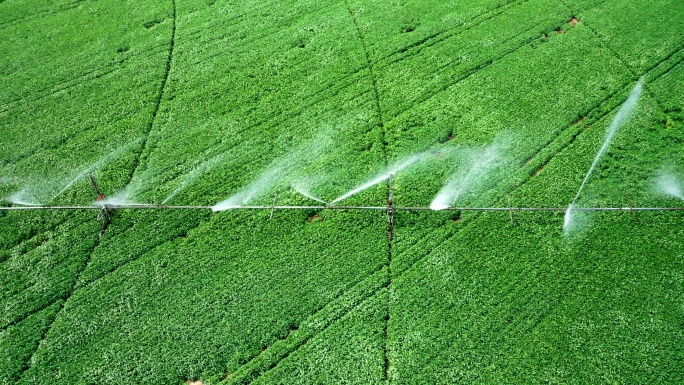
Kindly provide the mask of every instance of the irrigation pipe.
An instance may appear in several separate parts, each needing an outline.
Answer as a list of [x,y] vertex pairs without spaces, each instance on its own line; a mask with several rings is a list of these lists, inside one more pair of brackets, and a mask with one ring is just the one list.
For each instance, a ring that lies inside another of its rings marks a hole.
[[[32,206],[20,206],[0,207],[0,211],[54,210],[100,210],[104,209],[113,210],[145,209],[150,210],[211,210],[213,206],[189,205],[166,205],[144,204],[133,204],[127,205],[107,204],[105,205],[67,206],[50,206],[46,205]],[[385,206],[327,206],[323,205],[313,206],[269,205],[247,205],[230,208],[222,211],[239,210],[322,210],[326,209],[335,210],[380,210],[385,211],[389,208]],[[540,211],[566,211],[568,207],[450,207],[439,211],[511,211],[515,212]],[[572,211],[684,211],[684,207],[574,207]],[[428,207],[408,207],[394,206],[393,211],[435,211]]]

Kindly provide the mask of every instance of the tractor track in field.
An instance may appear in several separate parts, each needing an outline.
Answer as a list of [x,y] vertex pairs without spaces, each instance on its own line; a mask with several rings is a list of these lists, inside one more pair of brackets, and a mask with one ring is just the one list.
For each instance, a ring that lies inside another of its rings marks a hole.
[[147,148],[148,140],[153,129],[159,113],[170,74],[173,58],[175,44],[177,25],[177,13],[176,0],[171,0],[172,8],[172,28],[167,59],[165,65],[165,72],[160,85],[154,110],[150,121],[143,136],[140,153],[136,157],[130,173],[128,177],[128,185],[133,180],[133,176],[137,171]]
[[33,91],[31,95],[24,97],[20,97],[5,101],[0,104],[0,114],[8,111],[13,104],[20,103],[34,102],[42,100],[57,94],[85,84],[91,81],[100,79],[123,69],[125,64],[132,59],[147,58],[154,56],[166,51],[160,51],[155,49],[158,47],[149,47],[149,48],[137,53],[126,56],[118,60],[108,63],[103,66],[88,70],[84,73],[75,77],[59,82],[51,86],[46,87]]
[[[492,321],[494,315],[504,313],[517,307],[528,308],[537,299],[538,293],[544,289],[538,287],[536,291],[532,291],[529,287],[521,286],[518,282],[527,281],[534,282],[533,278],[540,274],[543,266],[538,266],[534,276],[527,275],[532,268],[528,268],[520,273],[515,281],[503,281],[503,277],[494,281],[489,287],[496,287],[501,289],[490,297],[503,299],[499,302],[505,304],[511,304],[513,298],[522,298],[524,302],[520,305],[514,304],[508,308],[496,306],[482,306],[474,313],[470,314],[474,322],[467,325],[456,333],[452,334],[443,340],[440,347],[434,347],[431,351],[429,358],[425,360],[427,364],[413,372],[417,375],[424,373],[432,367],[434,361],[448,354],[448,350],[443,351],[439,348],[446,346],[454,346],[461,337],[472,338],[483,332],[479,327],[483,325],[493,330],[499,329],[498,337],[490,341],[501,341],[507,335],[524,326],[520,320],[510,320],[510,321],[500,318],[498,323],[492,324],[486,320]],[[538,325],[549,313],[539,314],[533,323]],[[564,287],[563,293],[568,293],[577,284]],[[551,302],[550,298],[545,298],[544,301]],[[510,283],[509,285],[500,285],[500,283]],[[465,334],[471,332],[470,337]]]
[[38,313],[50,307],[62,299],[62,298],[58,297],[48,302],[47,302],[39,307],[30,311],[23,315],[19,318],[10,322],[6,325],[0,328],[0,333],[16,325],[21,323],[25,320],[29,318],[33,315]]
[[428,35],[421,39],[406,46],[396,50],[384,56],[378,60],[379,63],[388,62],[379,68],[386,68],[391,65],[417,55],[426,49],[476,28],[488,21],[507,12],[512,9],[530,1],[531,0],[512,0],[484,11],[472,17],[470,21],[452,29],[447,29]]
[[[123,69],[122,63],[119,62],[106,66],[107,70],[103,71],[101,69],[90,71],[86,74],[76,79],[72,79],[66,82],[60,83],[63,84],[80,79],[74,83],[65,85],[64,87],[57,89],[53,89],[48,93],[31,99],[21,98],[7,103],[0,106],[0,114],[8,111],[11,104],[15,104],[21,102],[33,102],[42,100],[52,96],[58,93],[68,91],[69,89],[76,88],[86,83],[100,79],[116,73]],[[32,148],[25,152],[11,158],[5,159],[0,161],[0,167],[3,167],[16,164],[37,154],[43,151],[57,149],[69,142],[77,139],[78,135],[85,133],[94,128],[85,126],[83,129],[69,134],[49,143]],[[161,52],[155,52],[144,57],[151,57]],[[114,68],[108,68],[116,65],[120,67]]]
[[[420,257],[412,263],[399,274],[402,275],[409,270],[414,266],[421,260],[422,260],[430,254],[429,251],[428,253],[421,257]],[[79,288],[82,288],[96,281],[109,274],[107,273],[94,280],[89,282],[85,284],[80,286]],[[445,238],[442,242],[438,242],[437,246],[442,243],[445,242],[458,233],[458,232],[455,233],[450,235],[446,237]],[[374,92],[375,95],[378,96],[376,99],[376,106],[379,106],[379,96],[377,89]],[[130,260],[121,265],[116,267],[113,271],[117,270],[122,266],[132,261],[133,260]],[[85,265],[87,266],[88,263],[92,257],[92,251],[89,256],[88,260]],[[158,100],[159,102],[157,106],[157,110],[158,110],[162,95],[161,94]],[[73,282],[75,286],[80,279],[78,278]],[[304,345],[304,343],[303,343],[297,346],[297,348]],[[167,68],[170,68],[170,63],[169,61]],[[283,359],[287,358],[288,355],[289,357],[289,352],[284,358]],[[147,254],[149,251],[148,249],[148,251],[142,254],[143,255]],[[165,79],[168,78],[168,71],[165,78]],[[310,337],[310,338],[306,340],[308,341],[311,337],[312,339],[315,334]],[[49,331],[48,327],[48,332],[47,330],[45,334],[46,336]],[[367,60],[370,60],[368,54],[367,56]],[[61,307],[60,310],[64,307],[63,303]],[[601,101],[599,105],[603,103],[605,101]],[[169,241],[161,243],[164,244],[168,242]],[[385,350],[385,358],[387,353]],[[163,89],[160,93],[160,94],[163,93]],[[201,224],[201,221],[198,226],[198,228]],[[152,127],[153,123],[149,125]],[[84,268],[81,272],[85,270],[85,266]],[[276,364],[271,367],[275,367],[277,363]],[[387,363],[385,368],[386,370],[387,368]],[[92,249],[94,250],[97,245]],[[388,287],[384,287],[385,290]],[[50,305],[54,304],[54,302],[50,304]],[[156,249],[159,245],[155,247]],[[385,371],[385,376],[387,375]],[[152,250],[155,248],[151,248],[153,249],[149,249]],[[65,301],[64,303],[66,303],[66,299]],[[40,339],[44,339],[44,337]],[[79,276],[80,277],[81,273]],[[73,294],[73,289],[72,292]],[[68,301],[68,296],[67,299]],[[56,319],[56,314],[55,317]]]
[[[17,258],[19,258],[34,251],[43,245],[43,242],[34,247],[29,248],[20,255],[18,256],[11,255],[11,256],[0,263],[0,267],[5,268],[9,268],[5,265],[10,264]],[[19,289],[8,290],[3,292],[3,294],[10,297],[15,296],[33,287],[33,286],[29,285]],[[85,223],[85,221],[77,223],[81,225]],[[0,326],[1,330],[4,326]],[[14,247],[21,246],[19,245]]]
[[[350,73],[343,75],[308,95],[317,97],[313,101],[300,106],[293,112],[286,115],[290,118],[300,116],[301,112],[338,94],[344,90],[356,84],[355,80],[363,71],[368,70],[368,65],[360,66]],[[395,54],[390,54],[382,58],[378,61],[378,65],[373,66],[374,71],[387,68],[395,63],[418,54],[422,50],[449,38],[457,36],[474,28],[489,20],[503,12],[491,15],[491,10],[489,10],[477,16],[489,15],[476,23],[470,24],[466,27],[443,31],[434,36],[442,36],[440,40],[431,41],[430,44],[426,44],[428,41],[421,43],[421,50],[402,50],[401,53],[410,52],[384,65],[380,65],[383,60],[397,55]],[[253,125],[258,126],[270,121],[280,121],[281,116],[275,114]],[[225,54],[221,52],[207,56],[208,59]],[[248,113],[256,109],[252,107],[244,109],[242,113]],[[407,109],[394,115],[397,116],[407,111]],[[517,0],[522,3],[530,0]],[[513,4],[515,2],[510,2],[505,5]],[[368,56],[365,61],[369,61]]]
[[[159,244],[154,246],[137,257],[126,261],[100,276],[81,285],[78,284],[81,276],[86,269],[92,258],[95,251],[100,244],[98,240],[89,254],[88,258],[73,284],[69,295],[66,299],[58,298],[56,300],[36,311],[31,313],[22,319],[13,324],[17,324],[27,318],[31,315],[41,311],[53,305],[58,301],[63,301],[60,307],[54,315],[50,322],[50,325],[42,335],[33,353],[31,358],[28,362],[30,363],[52,327],[52,324],[64,307],[67,301],[76,290],[84,288],[114,272],[131,262],[138,260],[159,247],[172,241],[174,239],[163,241]],[[174,18],[173,35],[166,67],[166,72],[160,89],[152,119],[150,123],[139,155],[137,158],[129,179],[131,181],[139,166],[145,151],[147,141],[154,126],[160,109],[164,94],[164,90],[169,77],[170,70],[175,37],[176,20],[175,9],[175,0],[174,3]],[[378,114],[383,136],[383,155],[387,164],[387,147],[385,127],[378,88],[375,73],[371,59],[364,40],[356,20],[348,6],[348,9],[356,27],[363,47],[370,74],[373,91],[374,101]],[[565,132],[569,129],[576,126],[578,131],[573,135],[569,141],[562,143],[558,150],[552,153],[542,160],[542,166],[547,164],[553,159],[562,151],[573,143],[578,136],[585,132],[588,127],[611,113],[615,109],[612,109],[580,125],[573,123],[563,129],[559,130],[559,134]],[[317,333],[312,334],[298,344],[291,350],[270,366],[266,371],[259,373],[259,376],[278,366],[281,362],[285,360],[293,353],[305,345],[318,334],[326,330],[345,315],[350,313],[379,293],[383,288],[381,288],[369,296],[360,299],[358,303],[337,319],[331,322],[322,330]],[[437,242],[433,247],[402,270],[393,274],[399,278],[409,271],[420,262],[431,255],[434,248],[436,248],[460,234],[467,224],[476,222],[480,220],[480,216],[477,216],[471,221],[466,222],[454,232],[450,234],[446,234],[443,240]],[[480,71],[492,65],[494,61],[489,60],[479,64],[483,68],[476,69],[471,73],[466,75],[466,77],[448,85],[436,93],[417,103],[421,103],[434,97],[439,93],[449,89],[454,85],[466,79]],[[587,116],[591,114],[595,111],[600,111],[603,104],[610,101],[623,91],[625,87],[621,87],[609,95],[597,104],[589,109],[583,116]],[[392,274],[391,268],[392,258],[392,241],[391,236],[388,240],[388,264],[382,267],[388,267],[388,275],[389,279],[387,284],[384,288],[388,290],[391,284]],[[387,377],[389,362],[387,349],[388,331],[388,323],[386,322],[385,327],[385,345],[384,358],[385,362],[384,373],[384,379],[388,381]],[[540,153],[554,145],[558,141],[551,139],[529,158],[529,161],[539,156]],[[679,47],[667,57],[654,65],[651,70],[657,68],[662,64],[679,53],[684,47]],[[670,67],[653,79],[654,81],[668,73],[679,65],[684,59],[680,58],[678,62]],[[535,175],[531,174],[512,188],[511,192],[526,184]],[[521,49],[530,42],[528,42],[499,57],[499,60]],[[467,329],[473,333],[480,333],[471,331],[477,330],[475,327],[485,321],[480,321],[476,323],[469,325]],[[303,107],[295,112],[291,113],[289,119],[299,116],[306,107]],[[348,84],[338,85],[341,83],[334,83],[339,86],[339,90],[343,90],[353,85],[353,81]],[[278,118],[273,116],[258,124],[259,125],[268,123],[273,121]],[[444,352],[435,352],[433,358],[427,361],[431,361],[444,355]],[[315,105],[327,99],[325,96],[321,96],[318,100],[311,103],[310,105]],[[318,91],[323,95],[331,92],[328,88],[322,88]],[[526,303],[530,303],[537,292],[536,290],[533,294],[529,294]],[[460,334],[456,333],[450,337],[449,342],[459,338]],[[505,297],[514,297],[512,296],[523,289],[516,289]],[[390,183],[388,183],[388,201],[392,193],[392,188]],[[485,316],[495,310],[486,309],[481,311]],[[507,40],[505,42],[511,41],[516,38],[523,35],[530,30],[527,30],[521,34]],[[609,47],[605,47],[614,53],[625,66],[627,64]],[[532,327],[536,327],[547,314],[537,320]],[[361,73],[367,68],[361,68],[350,77]],[[191,230],[199,227],[204,223],[204,219],[201,219],[198,225],[192,228]],[[506,330],[517,327],[517,323],[506,327]],[[389,322],[389,295],[388,293],[387,313]],[[388,226],[388,230],[391,235],[392,229],[392,222]],[[571,292],[572,288],[568,288],[562,292],[565,293]],[[352,287],[364,281],[367,277],[351,286]],[[541,271],[541,267],[536,267],[538,275]],[[517,170],[520,171],[527,167],[523,165]],[[289,333],[287,336],[277,341],[288,339],[290,334]],[[503,339],[503,334],[501,334],[496,341]],[[375,270],[370,276],[377,274],[379,270]],[[337,298],[344,295],[348,289],[340,294]],[[425,372],[426,367],[423,367],[419,373]],[[324,307],[333,303],[335,299],[326,304]],[[551,299],[543,304],[551,304]],[[365,92],[352,98],[367,94]],[[315,311],[312,316],[318,314],[319,311]],[[596,37],[596,33],[590,28],[592,32]],[[525,276],[522,272],[519,277]],[[30,368],[27,366],[24,372]],[[645,74],[651,71],[648,69]],[[540,163],[537,160],[535,164]],[[505,278],[499,278],[500,281]],[[390,213],[388,206],[388,214]]]
[[[278,365],[318,335],[323,332],[386,288],[383,283],[377,282],[373,285],[373,280],[382,281],[387,279],[387,274],[382,272],[387,268],[384,264],[339,292],[334,299],[314,310],[306,319],[301,322],[300,326],[309,323],[322,325],[308,333],[291,347],[281,352],[271,361],[264,357],[274,349],[278,349],[280,344],[286,343],[288,339],[297,338],[291,331],[285,336],[277,340],[242,365],[232,374],[227,378],[227,382],[233,384],[243,384],[250,383]],[[322,316],[323,320],[319,322],[313,319],[320,316],[326,309],[332,313],[329,317]],[[371,286],[369,289],[364,290],[364,283]],[[263,364],[256,361],[263,358]],[[293,330],[301,331],[299,327]],[[362,293],[355,293],[358,289]],[[380,286],[375,288],[372,286]]]
[[[339,1],[327,3],[327,4],[317,8],[315,7],[307,8],[306,12],[280,20],[281,22],[288,21],[293,21],[317,12],[329,9],[338,4],[342,3],[342,0],[337,0]],[[202,45],[202,47],[209,48],[215,43],[215,45],[221,45],[227,41],[235,39],[234,35],[228,34],[224,36],[210,37],[204,40],[199,40],[194,43],[197,44]],[[245,47],[243,52],[251,51],[252,43],[269,38],[283,30],[279,28],[275,28],[273,31],[258,35],[248,40],[243,41],[244,47]],[[246,12],[238,16],[229,19],[228,21],[239,20],[244,16],[251,13],[255,13],[267,7],[265,6],[252,11]],[[201,29],[196,31],[189,33],[187,37],[192,37],[199,36],[203,37],[204,29]],[[226,26],[235,26],[238,30],[242,30],[238,24],[227,24]],[[290,27],[289,23],[285,28]]]
[[[59,315],[68,301],[77,289],[77,284],[81,276],[88,266],[92,259],[95,250],[100,242],[100,237],[96,235],[97,238],[94,240],[93,244],[88,253],[88,255],[81,267],[80,267],[76,276],[72,282],[70,289],[66,295],[57,299],[62,301],[59,308],[53,316],[48,326],[42,334],[40,339],[23,369],[20,377],[21,379],[30,368],[36,354],[39,350],[41,345],[48,335]],[[50,305],[54,304],[56,302],[52,302]]]
[[61,5],[59,8],[51,10],[47,10],[35,15],[29,17],[23,18],[18,18],[6,21],[0,24],[0,28],[6,28],[10,27],[14,25],[47,17],[60,13],[71,10],[78,7],[82,3],[88,2],[92,0],[77,0]]
[[[432,93],[423,96],[411,102],[414,105],[418,105],[427,102],[453,87],[495,64],[526,47],[538,39],[538,35],[533,35],[533,36],[523,39],[519,45],[504,50],[496,56],[486,60],[464,72],[453,81],[445,83],[439,87],[435,88]],[[405,110],[397,113],[394,118],[396,118],[410,111],[411,107],[410,107]],[[549,32],[553,31],[555,29],[551,29]],[[517,36],[521,36],[525,33],[524,33]]]
[[[634,76],[638,78],[645,75],[673,57],[684,49],[684,45],[680,45],[672,50],[665,58],[646,68],[642,75],[637,76],[638,74],[636,70],[630,66],[627,62],[611,45],[607,43],[591,25],[585,21],[583,24],[604,47],[611,52],[614,57]],[[660,102],[647,87],[646,92],[655,102],[658,107],[665,115],[669,116],[669,115],[662,106]],[[680,61],[671,66],[663,73],[658,75],[654,80],[666,75],[670,71],[678,66],[682,62]],[[566,8],[572,11],[566,0],[559,0]]]
[[[391,317],[390,294],[392,287],[392,249],[393,227],[393,201],[392,180],[391,176],[386,183],[387,189],[387,217],[388,221],[387,230],[387,258],[386,262],[387,276],[387,281],[384,288],[387,292],[386,310],[383,334],[383,380],[387,381],[390,364],[388,352],[389,330],[389,322]],[[365,57],[371,81],[378,120],[378,124],[381,134],[383,163],[386,168],[388,165],[388,149],[387,132],[378,84],[373,62],[365,37],[356,17],[349,4],[349,0],[344,0],[345,6],[357,32],[357,36]]]
[[[30,368],[36,354],[40,350],[40,346],[47,337],[54,323],[65,306],[73,294],[78,288],[78,282],[90,263],[95,252],[101,241],[101,237],[99,235],[95,240],[86,258],[74,280],[67,295],[62,299],[63,301],[58,309],[49,325],[45,330],[40,339],[36,347],[33,351],[27,365],[23,369],[20,377],[21,379]],[[129,178],[130,181],[138,166],[143,152],[144,152],[149,134],[153,126],[159,111],[165,87],[168,80],[175,41],[176,25],[176,1],[172,0],[173,12],[173,26],[169,52],[166,64],[166,68],[165,75],[162,81],[154,113],[151,121],[148,127],[147,135],[145,136],[140,155],[138,157]],[[106,230],[106,224],[102,231]]]
[[[384,363],[384,370],[383,377],[386,381],[388,378],[389,360],[387,347],[388,331],[388,326],[389,316],[386,320],[384,335],[385,335]],[[419,262],[430,255],[429,250],[428,252],[414,261],[407,267],[398,274],[394,273],[394,277],[401,277]],[[388,274],[387,285],[381,288],[372,294],[371,295],[375,295],[382,290],[388,290],[388,302],[389,300],[389,290],[391,283],[392,276]],[[450,239],[463,229],[463,227],[453,233],[448,235],[441,241],[436,244],[433,248],[436,247]],[[529,44],[529,41],[524,44],[516,48],[512,51],[504,55],[504,57],[512,53]],[[388,251],[388,258],[391,258],[391,238],[388,243],[389,250]],[[378,97],[375,101],[379,107],[379,93],[374,92]],[[465,77],[467,78],[480,70],[476,70]],[[304,345],[305,344],[299,344],[295,349],[295,350]],[[390,266],[386,265],[389,274],[390,272]],[[290,353],[289,353],[282,358],[283,359],[287,358]],[[389,301],[388,303],[388,317],[389,315]],[[370,58],[367,54],[367,60],[370,61]],[[278,364],[280,360],[276,364],[271,366],[271,368]],[[310,337],[313,338],[314,334]],[[392,192],[389,189],[388,192]],[[316,314],[315,312],[312,316]]]
[[[33,234],[31,234],[26,237],[17,240],[17,242],[11,245],[6,246],[6,249],[10,250],[21,246],[36,239],[37,237],[54,230],[62,225],[72,218],[68,216],[64,216],[54,223],[50,224],[47,228],[40,230]],[[16,257],[11,255],[5,259],[0,260],[0,266]],[[35,249],[41,245],[37,245],[37,246],[26,249],[23,254],[27,253]]]
[[[466,27],[461,29],[448,30],[435,34],[440,39],[427,40],[416,46],[421,46],[420,50],[405,49],[400,52],[403,53],[410,51],[408,55],[401,56],[388,64],[379,67],[382,69],[389,67],[394,63],[416,55],[422,50],[447,39],[451,37],[457,36],[474,28],[502,13],[509,11],[507,7],[512,8],[529,0],[518,0],[509,2],[494,9],[486,11],[475,17],[487,16],[475,23],[470,24]],[[369,68],[368,66],[360,66],[353,72],[345,75],[315,92],[310,96],[318,96],[312,101],[301,106],[291,113],[286,114],[286,119],[291,119],[300,115],[304,111],[320,103],[350,87],[357,83],[352,80],[361,74],[365,70]],[[162,90],[159,92],[153,115],[152,122],[149,126],[143,140],[143,149],[136,161],[135,169],[143,155],[146,142],[159,110],[163,95],[163,89],[168,78],[170,67],[170,60],[172,57],[173,46],[169,51],[169,60],[167,60],[167,69],[162,86]],[[481,63],[465,75],[443,88],[437,93],[442,92],[461,81],[471,76],[478,71],[485,68],[513,52],[508,53]],[[112,70],[78,82],[53,91],[48,94],[28,101],[40,100],[54,94],[76,86],[82,83],[99,78],[121,69],[117,68]],[[281,123],[283,116],[276,113],[254,124],[253,127],[260,126],[267,123],[277,121]],[[5,162],[2,166],[13,163],[16,163],[25,158],[30,157],[44,148],[38,148],[28,154],[25,154],[8,162]],[[376,78],[373,74],[374,91],[376,98],[376,106],[379,99],[377,91],[377,83]],[[67,137],[58,143],[54,144],[51,148],[57,148],[71,139]],[[175,29],[176,25],[175,6],[174,7],[174,21],[172,35],[175,42]],[[418,101],[418,103],[431,99],[435,94],[431,94]],[[411,108],[395,113],[394,117],[401,115]],[[535,28],[532,27],[516,37],[522,36],[525,33],[530,31]],[[255,108],[248,108],[243,111],[245,113],[255,110]],[[395,52],[380,60],[398,55]],[[95,70],[81,77],[89,76],[98,70]],[[370,57],[366,53],[366,60],[369,61]],[[499,13],[491,13],[497,9]],[[528,38],[532,42],[535,38]],[[25,101],[23,98],[16,101]],[[156,52],[149,56],[159,54]],[[130,174],[131,179],[134,172]],[[448,33],[455,31],[455,33]]]
[[[315,99],[298,107],[294,111],[280,115],[276,114],[267,117],[259,121],[240,131],[239,133],[246,131],[252,128],[270,124],[276,122],[281,123],[289,120],[301,115],[302,112],[314,106],[319,104],[336,95],[357,83],[353,81],[345,82],[348,80],[360,77],[365,70],[369,70],[368,66],[364,67],[358,67],[354,72],[345,75],[338,79],[333,83],[321,88],[309,96],[315,96]],[[491,59],[476,66],[458,79],[447,86],[445,90],[459,82],[464,80],[497,61],[509,55],[528,44],[536,39],[536,35],[529,37],[523,45],[497,58]],[[375,99],[376,108],[378,108],[380,96],[378,91],[376,77],[373,72],[372,80],[373,84],[373,92]],[[241,113],[248,114],[256,109],[255,107],[242,109]],[[408,108],[395,114],[396,117],[406,112],[411,109]],[[522,36],[526,32],[532,31],[534,27],[516,36],[517,37]],[[364,92],[349,98],[351,100],[364,94]],[[425,100],[428,100],[435,95],[431,95],[425,96]],[[366,56],[366,61],[370,60],[370,56]],[[383,118],[383,127],[384,125],[384,115]],[[372,70],[375,71],[374,65]]]
[[[163,240],[158,243],[153,245],[148,249],[143,252],[112,267],[100,275],[82,283],[77,283],[77,289],[84,289],[114,273],[125,266],[145,257],[149,253],[153,252],[158,249],[175,240],[180,236],[174,235],[169,239]],[[197,224],[184,230],[183,233],[188,233],[200,227],[205,224],[205,220],[209,217],[207,216],[204,218],[199,219]]]

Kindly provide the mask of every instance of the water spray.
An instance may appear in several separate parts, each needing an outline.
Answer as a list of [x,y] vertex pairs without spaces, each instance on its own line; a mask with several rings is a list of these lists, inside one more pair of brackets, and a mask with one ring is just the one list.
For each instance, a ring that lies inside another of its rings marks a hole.
[[396,174],[425,158],[425,154],[420,154],[412,155],[397,162],[380,174],[366,182],[330,202],[330,206],[344,199],[356,194],[369,188],[388,179],[393,178]]
[[[150,204],[105,204],[101,206],[92,205],[70,206],[50,206],[46,205],[28,206],[18,206],[0,207],[0,211],[59,210],[101,210],[103,206],[111,210],[211,210],[216,206],[204,205],[172,205]],[[293,205],[235,205],[231,210],[330,210],[387,211],[388,206],[340,206],[318,205],[299,206]],[[448,211],[519,212],[551,212],[566,211],[567,207],[450,207],[443,210]],[[641,211],[684,211],[684,207],[573,207],[572,211],[581,212],[618,212]],[[392,211],[435,211],[431,208],[424,206],[393,206]]]
[[306,197],[315,201],[322,203],[328,207],[329,203],[315,196],[300,186],[296,185],[292,185],[293,189],[295,190]]
[[663,194],[677,198],[684,201],[684,191],[681,184],[673,174],[669,173],[664,173],[659,176],[657,181],[657,185],[659,189]]
[[[104,204],[100,207],[100,211],[97,217],[97,221],[103,223],[103,226],[99,234],[100,239],[108,227],[110,223],[114,213],[114,208],[106,204]],[[103,202],[105,200],[105,196],[95,181],[93,175],[88,175],[92,187],[96,196],[95,205],[99,202]]]
[[641,77],[630,93],[627,99],[622,105],[607,130],[604,141],[580,186],[574,198],[566,210],[564,221],[564,234],[568,232],[572,224],[572,210],[576,210],[574,206],[579,197],[581,192],[592,174],[599,161],[608,148],[619,128],[622,127],[631,116],[639,100],[643,87],[644,77]]

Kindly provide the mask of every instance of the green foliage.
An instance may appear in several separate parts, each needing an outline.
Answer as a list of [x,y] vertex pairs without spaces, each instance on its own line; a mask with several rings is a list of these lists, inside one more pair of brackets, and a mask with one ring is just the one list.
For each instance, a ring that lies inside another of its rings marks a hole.
[[16,384],[26,367],[30,365],[29,361],[32,355],[36,350],[40,342],[42,337],[49,327],[58,311],[61,307],[62,301],[58,301],[50,306],[30,316],[19,323],[3,329],[0,333],[0,384]]
[[[677,0],[603,2],[571,0],[378,1],[374,0],[249,2],[210,0],[152,2],[0,0],[0,198],[24,190],[27,199],[89,206],[95,198],[86,174],[92,174],[105,194],[143,203],[214,205],[261,179],[251,204],[316,204],[293,189],[296,185],[329,202],[379,173],[383,168],[410,154],[425,153],[425,161],[391,179],[396,206],[427,206],[444,183],[466,173],[486,146],[494,146],[504,161],[477,181],[456,204],[481,207],[566,206],[573,198],[615,114],[638,78],[645,76],[645,91],[631,120],[618,133],[577,202],[579,206],[679,206],[682,201],[658,193],[653,180],[666,169],[684,178],[684,55],[679,34],[684,8]],[[307,383],[681,383],[684,252],[681,212],[610,212],[575,215],[585,225],[563,237],[563,212],[395,212],[392,240],[385,211],[300,210],[255,211],[117,210],[104,234],[96,210],[0,212],[0,383],[113,383],[154,384],[202,380],[204,384]],[[389,185],[380,183],[339,203],[386,206]]]

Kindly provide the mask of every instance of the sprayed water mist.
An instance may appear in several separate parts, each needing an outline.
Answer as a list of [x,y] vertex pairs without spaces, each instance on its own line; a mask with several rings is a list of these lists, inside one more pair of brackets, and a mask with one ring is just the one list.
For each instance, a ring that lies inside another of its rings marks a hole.
[[572,224],[572,217],[571,213],[574,205],[579,197],[581,192],[589,179],[599,161],[609,146],[619,128],[623,126],[631,116],[638,103],[643,87],[644,77],[640,78],[619,110],[608,128],[603,143],[573,200],[566,211],[564,222],[564,232],[567,234]]
[[293,189],[294,189],[301,194],[310,199],[317,201],[326,205],[328,205],[329,204],[325,201],[315,196],[306,189],[299,185],[292,185]]
[[431,210],[442,210],[450,207],[464,194],[468,192],[489,172],[497,165],[501,158],[500,151],[497,145],[493,144],[485,149],[481,152],[474,155],[472,160],[473,164],[464,177],[460,178],[453,178],[443,186],[430,204]]
[[397,162],[378,175],[366,182],[344,194],[330,202],[331,205],[337,202],[356,194],[369,188],[392,177],[396,174],[425,158],[425,154],[420,154],[416,154],[403,159]]
[[197,167],[184,176],[182,181],[179,186],[168,195],[162,202],[162,204],[165,204],[175,197],[179,193],[187,187],[199,177],[206,172],[212,169],[222,162],[226,154],[221,154],[214,157],[208,161],[201,164]]
[[684,201],[684,193],[681,182],[671,173],[665,172],[658,177],[657,184],[658,189],[664,194],[670,196],[677,198]]
[[56,194],[47,202],[48,204],[65,192],[77,182],[81,179],[95,170],[101,167],[117,157],[136,143],[139,140],[135,140],[123,146],[122,146],[106,155],[95,163],[83,169],[79,174],[74,177]]
[[303,143],[300,143],[294,150],[284,157],[272,163],[270,167],[255,180],[225,200],[220,202],[212,207],[212,212],[221,211],[235,208],[246,205],[252,200],[261,196],[276,185],[284,183],[291,184],[292,180],[298,176],[295,174],[305,167],[314,160],[327,148],[332,144],[332,139],[328,132],[326,131]]
[[282,175],[284,170],[282,166],[278,165],[263,173],[257,180],[252,182],[242,189],[227,199],[213,206],[212,211],[216,212],[236,208],[245,205],[275,184],[278,180],[279,175]]
[[39,200],[31,193],[26,189],[22,189],[6,199],[11,203],[26,206],[42,206],[43,204],[39,202]]

